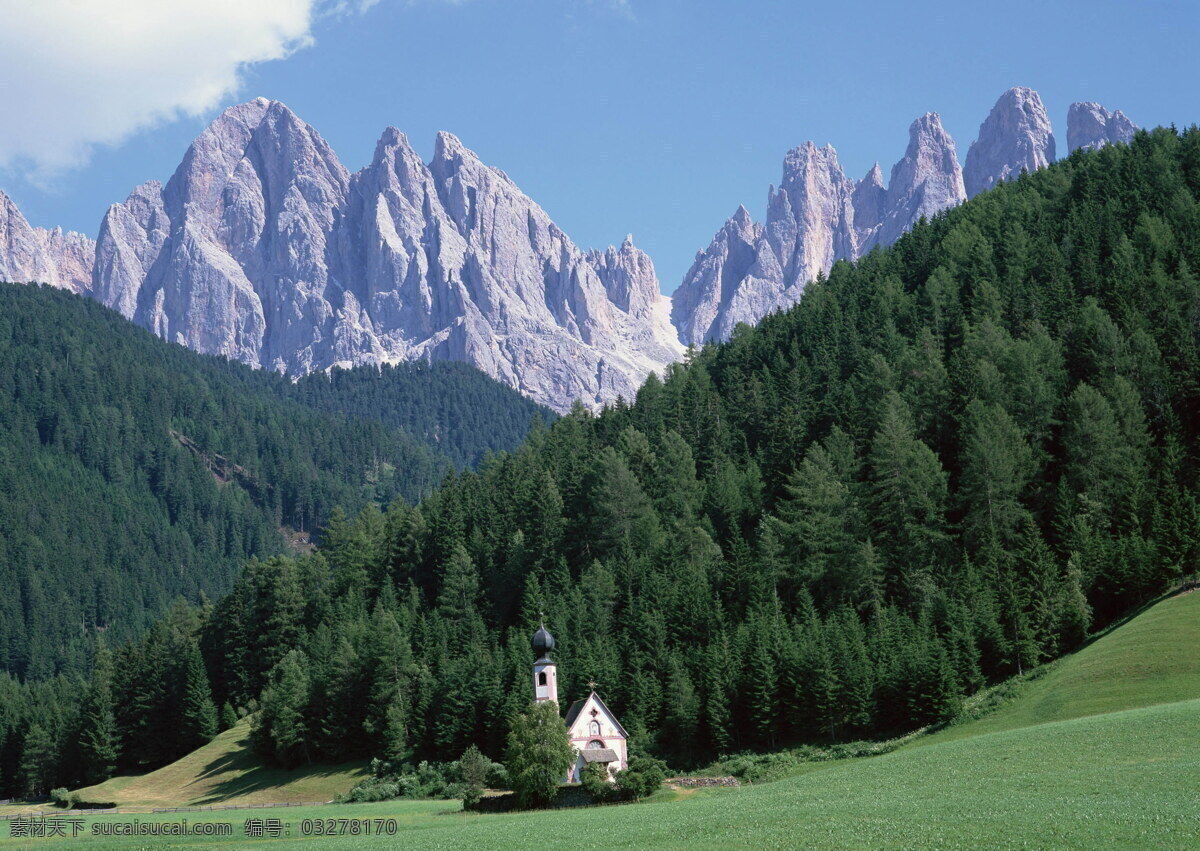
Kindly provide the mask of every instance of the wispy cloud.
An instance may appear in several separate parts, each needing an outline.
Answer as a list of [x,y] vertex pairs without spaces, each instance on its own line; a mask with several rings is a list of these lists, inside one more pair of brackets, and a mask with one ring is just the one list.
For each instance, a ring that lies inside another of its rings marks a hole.
[[0,138],[0,168],[19,168],[33,178],[45,177],[85,163],[95,145],[116,144],[137,131],[180,116],[205,113],[238,90],[244,68],[255,63],[281,60],[312,43],[312,25],[319,16],[359,13],[378,0],[120,0],[77,2],[70,0],[2,0],[3,23],[0,27],[0,114],[5,118]]

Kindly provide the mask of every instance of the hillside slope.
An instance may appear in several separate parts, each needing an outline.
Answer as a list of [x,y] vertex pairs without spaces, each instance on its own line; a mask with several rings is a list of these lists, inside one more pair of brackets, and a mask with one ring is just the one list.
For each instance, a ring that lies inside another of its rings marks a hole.
[[37,680],[61,671],[85,672],[88,645],[96,629],[104,629],[113,647],[163,613],[175,596],[219,598],[247,558],[283,552],[288,529],[312,533],[323,525],[336,505],[353,513],[372,501],[385,504],[398,496],[411,503],[431,490],[451,468],[516,444],[542,409],[470,368],[434,370],[414,365],[381,372],[370,368],[296,386],[284,377],[200,354],[161,340],[94,302],[46,287],[2,284],[0,288],[0,528],[0,580],[8,590],[0,602],[0,669]]
[[[796,305],[644,384],[634,403],[565,416],[518,451],[447,483],[416,509],[389,516],[390,534],[365,523],[325,549],[330,563],[354,566],[343,581],[386,606],[418,664],[456,676],[405,682],[400,688],[420,726],[406,728],[419,757],[452,760],[473,743],[498,757],[505,733],[487,722],[524,702],[527,679],[520,664],[539,610],[558,642],[560,695],[578,696],[590,679],[604,683],[605,700],[651,749],[680,769],[738,751],[899,735],[955,716],[962,697],[1083,646],[1087,639],[1200,567],[1200,432],[1200,280],[1200,133],[1159,129],[1124,144],[1082,153],[975,197],[853,264],[839,264]],[[301,629],[350,644],[361,679],[384,691],[367,628],[313,607],[300,616],[281,611]],[[212,643],[206,652],[217,695],[237,705],[257,696],[267,677],[245,678],[245,650]],[[325,740],[330,756],[377,753],[385,736]],[[357,734],[384,707],[347,699],[340,723]],[[268,632],[217,606],[217,632]],[[272,590],[246,588],[256,624],[270,617]],[[340,668],[312,672],[314,690],[346,688]],[[303,644],[272,647],[280,657]]]
[[94,803],[113,803],[124,809],[136,808],[232,805],[328,801],[348,790],[369,774],[365,763],[360,761],[338,765],[303,766],[290,771],[268,766],[249,749],[250,720],[244,719],[202,747],[168,765],[146,774],[115,777],[103,783],[78,790],[80,801]]
[[1200,654],[1195,653],[1200,634],[1200,592],[1191,591],[1165,599],[1077,652],[1053,664],[1044,675],[1020,685],[1015,697],[979,720],[954,726],[914,742],[914,747],[1054,722],[1200,698]]

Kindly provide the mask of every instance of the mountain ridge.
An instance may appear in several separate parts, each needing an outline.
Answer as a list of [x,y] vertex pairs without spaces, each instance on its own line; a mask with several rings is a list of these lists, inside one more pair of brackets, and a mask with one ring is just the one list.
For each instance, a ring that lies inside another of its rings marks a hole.
[[[564,412],[578,399],[591,408],[632,396],[644,378],[682,357],[684,346],[729,338],[738,323],[751,323],[800,299],[806,285],[841,260],[853,260],[896,239],[915,224],[1000,181],[1054,161],[1054,136],[1039,97],[1034,90],[1018,86],[1001,94],[960,167],[956,145],[933,111],[911,122],[906,153],[892,166],[886,186],[878,162],[861,180],[848,179],[832,146],[806,142],[787,151],[779,184],[768,189],[765,221],[759,225],[742,205],[702,250],[672,297],[662,296],[652,260],[627,237],[619,246],[583,251],[500,169],[486,164],[453,134],[439,131],[427,164],[396,127],[384,128],[370,163],[351,174],[319,133],[280,102],[259,98],[227,108],[196,138],[168,183],[145,182],[105,213],[95,242],[85,236],[30,227],[8,197],[0,195],[0,277],[42,281],[91,296],[162,337],[200,351],[295,375],[366,363],[385,364],[417,359],[466,361],[538,402]],[[1128,141],[1136,128],[1125,116],[1094,103],[1075,103],[1068,114],[1069,148]]]

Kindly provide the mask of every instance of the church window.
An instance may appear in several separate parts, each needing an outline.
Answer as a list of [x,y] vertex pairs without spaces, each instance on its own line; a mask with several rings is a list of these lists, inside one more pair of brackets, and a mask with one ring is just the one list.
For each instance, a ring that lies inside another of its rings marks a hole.
[[538,682],[539,686],[547,686],[547,675],[545,671],[543,671],[538,673]]
[[589,729],[589,734],[593,736],[599,736],[601,733],[600,725],[598,721],[594,720],[590,722]]
[[587,749],[595,750],[596,749],[602,749],[606,746],[603,741],[596,739],[588,742]]

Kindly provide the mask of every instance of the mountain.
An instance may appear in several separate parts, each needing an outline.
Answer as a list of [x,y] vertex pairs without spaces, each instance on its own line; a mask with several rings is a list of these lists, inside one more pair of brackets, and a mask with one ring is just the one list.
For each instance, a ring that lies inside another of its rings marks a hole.
[[[1055,161],[1055,142],[1048,116],[1037,91],[1016,86],[1001,94],[969,149],[965,167],[960,169],[955,142],[942,126],[938,113],[927,113],[910,124],[908,149],[892,168],[887,186],[877,162],[862,180],[850,184],[837,162],[836,152],[830,145],[820,149],[810,142],[787,153],[780,191],[769,190],[766,225],[756,225],[743,206],[720,230],[707,248],[699,253],[673,297],[671,318],[685,345],[728,339],[738,323],[754,324],[770,312],[797,302],[808,282],[829,271],[836,260],[858,258],[874,248],[892,244],[922,218],[929,218],[1004,180],[1041,168]],[[1128,142],[1137,128],[1119,111],[1113,113],[1094,103],[1074,103],[1067,118],[1070,149],[1116,141]]]
[[767,251],[762,224],[755,224],[745,206],[740,207],[714,237],[708,248],[697,254],[695,261],[672,298],[672,320],[685,344],[700,344],[710,339],[728,338],[737,322],[752,323],[771,310],[776,295],[773,282],[765,281],[761,291],[758,280],[750,275],[750,270],[755,267],[759,249]]
[[50,230],[32,227],[5,193],[0,192],[0,281],[38,282],[80,293],[90,290],[95,253],[95,243],[84,235],[74,232],[64,232],[58,228]]
[[451,133],[438,134],[431,162],[424,164],[400,131],[386,129],[367,168],[351,176],[322,137],[281,103],[261,98],[226,110],[197,138],[165,188],[148,183],[108,210],[99,233],[93,289],[98,298],[159,335],[194,349],[297,376],[333,366],[425,359],[467,361],[539,402],[564,411],[577,397],[590,406],[631,394],[650,371],[660,370],[681,353],[649,258],[628,240],[618,249],[584,254],[503,172],[485,165]]
[[[955,143],[932,112],[911,123],[907,148],[886,183],[878,163],[857,183],[846,176],[834,148],[807,142],[786,153],[779,188],[770,187],[763,224],[740,206],[690,267],[672,300],[661,296],[652,260],[628,238],[618,247],[584,252],[504,173],[485,164],[452,134],[439,133],[427,164],[395,127],[383,131],[370,165],[351,175],[319,133],[279,102],[259,99],[229,108],[196,139],[167,185],[148,181],[106,212],[94,246],[85,236],[31,228],[8,199],[3,197],[3,270],[14,280],[44,280],[91,296],[161,336],[199,351],[298,376],[334,367],[412,361],[463,361],[561,413],[578,398],[591,408],[633,394],[643,378],[681,357],[682,346],[729,338],[735,327],[797,302],[808,283],[836,263],[891,244],[915,224],[1002,180],[1042,167],[1056,158],[1049,119],[1036,91],[1018,86],[1000,95],[960,169]],[[1128,140],[1135,128],[1122,113],[1077,102],[1067,118],[1072,147]]]
[[885,188],[878,164],[857,184],[846,178],[832,146],[818,148],[810,141],[787,153],[780,187],[769,189],[766,224],[756,225],[742,206],[698,256],[672,299],[672,319],[685,345],[728,338],[738,323],[753,324],[769,312],[796,302],[807,283],[830,269],[836,260],[853,260],[878,245],[889,245],[916,222],[966,199],[953,140],[943,128],[937,113],[928,113],[911,123],[905,156],[892,167],[890,184]]
[[1071,104],[1068,113],[1068,149],[1072,152],[1080,148],[1097,148],[1109,143],[1130,143],[1138,127],[1119,110],[1112,113],[1096,102],[1077,102]]
[[1032,172],[1055,161],[1055,143],[1048,115],[1037,92],[1025,87],[1012,87],[1002,94],[980,128],[978,137],[968,150],[963,176],[967,197],[973,197],[1001,180],[1016,179],[1023,171]]
[[877,244],[890,245],[922,218],[930,218],[948,208],[957,205],[966,199],[962,170],[959,166],[954,141],[942,126],[938,113],[927,113],[912,123],[909,130],[910,141],[904,157],[893,166],[886,192],[885,211],[882,217],[877,239],[862,244],[860,254]]
[[337,505],[354,515],[367,504],[420,499],[456,467],[519,444],[536,418],[553,419],[549,412],[465,364],[404,364],[313,375],[301,381],[196,353],[157,338],[95,302],[50,287],[0,284],[0,488],[0,579],[9,590],[0,601],[0,669],[31,680],[86,667],[90,641],[102,630],[113,646],[138,633],[181,595],[193,601],[222,595],[246,560],[282,552],[325,524]]

